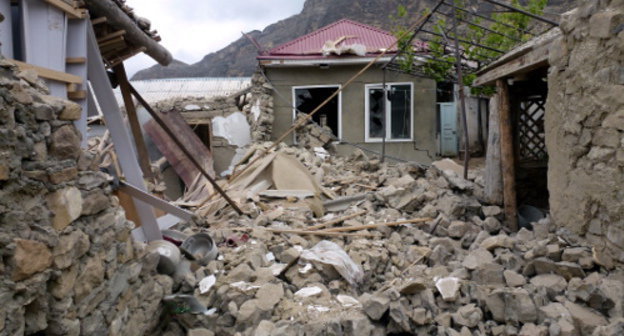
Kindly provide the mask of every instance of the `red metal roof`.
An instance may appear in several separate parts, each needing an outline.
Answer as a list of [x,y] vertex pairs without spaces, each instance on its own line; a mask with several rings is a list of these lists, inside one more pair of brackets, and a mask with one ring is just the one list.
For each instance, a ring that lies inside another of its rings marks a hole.
[[[339,45],[363,44],[366,48],[367,56],[380,53],[382,49],[387,48],[394,44],[396,39],[391,33],[372,26],[367,25],[347,19],[343,19],[296,39],[278,46],[259,56],[258,59],[305,59],[330,58],[322,55],[321,51],[324,45],[328,41],[335,41],[341,38],[346,37]],[[397,52],[396,46],[389,49],[389,53]],[[355,55],[348,55],[352,57]]]

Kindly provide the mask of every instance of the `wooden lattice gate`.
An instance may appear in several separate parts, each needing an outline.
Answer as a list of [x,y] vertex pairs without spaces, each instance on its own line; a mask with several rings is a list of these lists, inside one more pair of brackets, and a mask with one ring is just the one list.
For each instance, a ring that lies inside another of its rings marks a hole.
[[516,127],[517,127],[516,138],[517,157],[518,163],[523,164],[531,163],[535,164],[546,163],[548,159],[547,149],[546,148],[544,123],[546,96],[528,96],[519,102]]

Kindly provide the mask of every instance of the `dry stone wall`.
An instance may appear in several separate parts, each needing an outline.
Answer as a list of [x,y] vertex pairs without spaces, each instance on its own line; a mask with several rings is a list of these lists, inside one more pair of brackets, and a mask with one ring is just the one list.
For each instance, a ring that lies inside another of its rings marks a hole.
[[563,36],[551,50],[550,60],[549,89],[546,117],[546,138],[550,159],[548,176],[552,217],[557,225],[588,237],[594,244],[595,253],[606,252],[619,261],[624,261],[624,132],[624,68],[621,62],[624,57],[624,0],[597,0],[584,2],[579,8],[563,15],[561,25]]
[[127,221],[116,197],[112,196],[110,176],[96,170],[98,160],[80,149],[81,136],[72,123],[81,116],[81,108],[77,104],[46,95],[45,88],[33,73],[26,72],[16,73],[14,65],[0,57],[0,335],[142,335],[154,328],[161,310],[160,302],[163,296],[171,292],[172,279],[155,274],[158,254],[147,253],[142,243],[132,242],[131,231],[135,224]]

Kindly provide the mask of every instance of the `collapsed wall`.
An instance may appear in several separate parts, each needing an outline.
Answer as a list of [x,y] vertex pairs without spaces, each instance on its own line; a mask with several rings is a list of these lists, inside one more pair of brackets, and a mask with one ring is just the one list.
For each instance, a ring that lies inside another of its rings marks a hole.
[[96,170],[98,160],[80,149],[81,136],[71,122],[80,118],[82,112],[79,105],[47,95],[42,84],[32,72],[16,72],[14,65],[0,56],[0,303],[0,335],[27,335],[41,332],[47,335],[141,335],[154,328],[161,309],[160,302],[163,296],[171,292],[172,279],[155,273],[159,255],[145,252],[144,244],[133,242],[131,232],[134,224],[126,220],[117,199],[112,194],[110,176]]
[[558,226],[565,227],[578,234],[585,235],[591,240],[598,252],[608,250],[617,260],[624,261],[624,156],[624,69],[621,64],[624,51],[624,33],[621,28],[624,23],[624,3],[620,1],[601,1],[590,1],[575,10],[563,15],[561,25],[563,36],[551,50],[550,60],[551,68],[548,80],[549,92],[545,119],[547,148],[550,156],[548,178],[552,218]]

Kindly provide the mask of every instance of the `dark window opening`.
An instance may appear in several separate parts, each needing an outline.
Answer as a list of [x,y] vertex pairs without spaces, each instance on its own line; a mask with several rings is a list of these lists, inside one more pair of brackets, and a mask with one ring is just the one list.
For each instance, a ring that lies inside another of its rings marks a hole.
[[436,89],[436,98],[438,103],[447,102],[452,102],[455,100],[454,95],[454,84],[451,82],[437,82]]
[[[295,106],[298,112],[310,113],[340,88],[337,86],[332,87],[306,88],[299,88],[295,89]],[[336,137],[340,136],[339,127],[339,97],[338,95],[333,98],[317,112],[312,117],[313,121],[322,126],[328,126]]]

